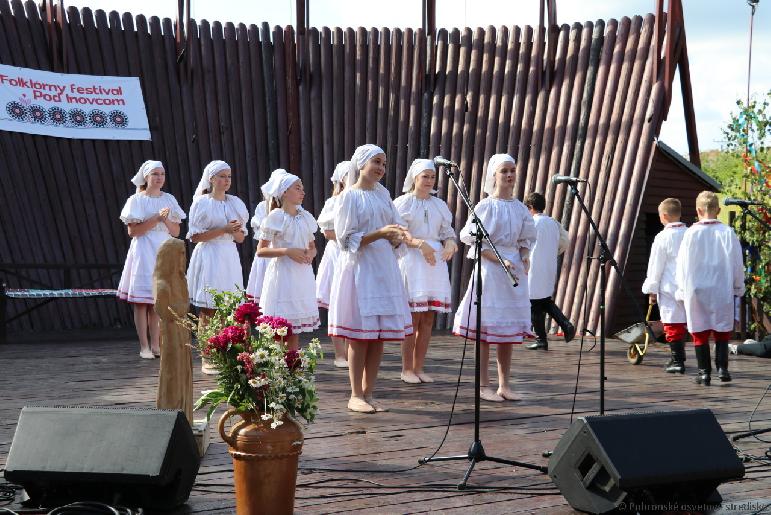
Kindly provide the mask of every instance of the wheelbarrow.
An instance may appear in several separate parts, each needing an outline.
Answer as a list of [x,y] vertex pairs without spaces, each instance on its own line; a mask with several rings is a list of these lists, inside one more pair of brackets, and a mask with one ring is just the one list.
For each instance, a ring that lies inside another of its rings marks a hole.
[[[645,320],[645,322],[639,322],[628,327],[615,334],[614,337],[620,339],[629,345],[627,356],[629,362],[635,365],[641,364],[647,351],[652,335],[654,340],[663,334],[663,324],[659,321],[649,321],[654,304],[649,304]],[[646,329],[650,326],[650,330]]]

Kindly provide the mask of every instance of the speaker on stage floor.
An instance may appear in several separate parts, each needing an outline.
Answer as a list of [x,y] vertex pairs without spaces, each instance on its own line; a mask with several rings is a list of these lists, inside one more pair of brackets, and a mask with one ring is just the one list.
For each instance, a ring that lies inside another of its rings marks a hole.
[[679,511],[678,506],[721,502],[716,488],[723,482],[744,477],[744,467],[711,411],[706,409],[663,413],[637,413],[617,415],[583,417],[574,422],[557,445],[549,461],[549,475],[573,508],[593,513],[604,513],[615,509],[644,512]]
[[186,502],[195,480],[200,461],[192,430],[182,411],[147,409],[71,407],[25,407],[21,412],[6,464],[5,477],[7,481],[23,486],[33,505],[53,506],[75,501],[96,501],[114,505],[160,509],[168,509]]

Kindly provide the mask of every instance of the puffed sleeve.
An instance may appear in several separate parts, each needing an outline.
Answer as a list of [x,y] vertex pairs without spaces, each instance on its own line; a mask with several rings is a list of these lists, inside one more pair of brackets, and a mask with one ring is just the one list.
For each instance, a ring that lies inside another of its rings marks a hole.
[[191,239],[194,235],[203,233],[211,229],[211,221],[207,207],[208,207],[207,197],[202,195],[195,198],[190,208],[189,215],[188,232],[185,239]]
[[273,242],[284,232],[285,216],[285,212],[281,209],[277,209],[272,210],[263,220],[259,228],[259,239]]
[[357,252],[364,234],[360,222],[362,215],[356,194],[350,190],[345,190],[340,196],[334,222],[334,228],[337,240],[341,250],[347,252]]
[[250,221],[250,224],[252,228],[255,240],[259,240],[259,232],[260,226],[267,214],[267,203],[263,200],[258,204]]
[[407,226],[413,219],[411,208],[414,203],[410,202],[412,195],[408,193],[400,196],[394,199],[393,203],[396,208],[398,214]]
[[446,202],[436,197],[432,197],[435,199],[432,202],[437,206],[441,219],[439,230],[438,239],[443,242],[450,239],[455,240],[455,232],[452,226],[453,217]]
[[318,219],[318,225],[323,231],[334,230],[335,209],[337,197],[333,196],[326,200]]
[[[495,224],[494,218],[490,216],[492,204],[484,199],[475,206],[475,211],[477,216],[484,225],[490,235],[495,232],[495,228],[491,226]],[[463,243],[472,247],[472,251],[475,241],[475,237],[472,233],[475,226],[473,219],[473,215],[469,214],[466,223],[460,233],[460,239]]]
[[239,198],[231,195],[227,195],[227,199],[232,202],[232,206],[236,213],[236,218],[241,224],[241,229],[244,234],[248,234],[247,225],[249,221],[249,213],[247,208],[243,201]]
[[659,293],[660,281],[664,271],[667,259],[667,252],[661,236],[660,232],[655,238],[652,245],[649,259],[646,278],[642,286],[642,292],[646,294],[655,294]]
[[167,200],[169,205],[170,211],[168,218],[171,222],[176,223],[181,223],[182,220],[186,218],[186,215],[173,195],[166,193],[165,196]]
[[301,208],[302,218],[307,235],[307,240],[310,241],[314,239],[315,233],[319,230],[319,226],[316,220],[311,213]]
[[127,200],[120,214],[121,221],[125,224],[136,223],[140,223],[144,221],[144,217],[140,207],[137,195],[132,195]]
[[534,222],[532,216],[524,205],[525,204],[518,203],[518,211],[523,220],[522,226],[517,240],[517,244],[520,249],[531,249],[535,243],[537,234]]

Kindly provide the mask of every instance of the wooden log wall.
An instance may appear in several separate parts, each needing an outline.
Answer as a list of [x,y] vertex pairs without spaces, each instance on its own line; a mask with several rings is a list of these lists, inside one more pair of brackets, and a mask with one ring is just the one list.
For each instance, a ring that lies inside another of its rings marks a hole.
[[[432,45],[421,29],[310,28],[300,36],[291,28],[200,21],[189,24],[183,55],[178,58],[172,20],[70,7],[60,42],[66,50],[65,73],[140,76],[153,140],[144,142],[76,140],[0,132],[0,262],[79,263],[122,263],[130,241],[117,215],[133,188],[129,180],[144,159],[160,159],[167,167],[167,188],[187,210],[204,165],[213,158],[230,162],[235,173],[232,190],[252,211],[261,199],[259,188],[273,169],[281,166],[301,176],[308,193],[304,207],[318,215],[331,188],[330,177],[336,163],[349,158],[357,145],[374,142],[386,149],[389,170],[384,182],[394,196],[400,195],[404,176],[413,158],[441,155],[460,163],[463,180],[475,202],[480,199],[482,178],[489,155],[506,151],[518,159],[517,197],[534,190],[547,194],[549,213],[568,227],[573,241],[563,260],[556,298],[573,320],[583,317],[584,294],[589,296],[588,327],[597,325],[598,266],[585,270],[585,255],[596,250],[586,219],[564,186],[552,187],[548,178],[555,173],[574,175],[590,181],[584,195],[623,268],[646,181],[654,144],[665,110],[662,79],[652,81],[654,15],[549,27],[547,32],[528,26],[440,29]],[[0,0],[0,63],[49,70],[53,69],[44,15],[33,1]],[[127,306],[107,301],[65,302],[12,325],[12,331],[132,324]],[[458,231],[466,221],[466,209],[444,176],[439,177],[439,195],[449,202]],[[454,303],[465,289],[471,263],[460,255],[451,262]],[[97,272],[86,271],[80,280],[96,287],[116,287],[118,277],[99,281]],[[247,275],[256,246],[251,237],[239,248]],[[612,321],[618,283],[612,274],[607,314]],[[59,278],[40,270],[32,278],[55,286]],[[11,302],[11,314],[26,307],[23,302]],[[8,286],[32,286],[7,277]]]

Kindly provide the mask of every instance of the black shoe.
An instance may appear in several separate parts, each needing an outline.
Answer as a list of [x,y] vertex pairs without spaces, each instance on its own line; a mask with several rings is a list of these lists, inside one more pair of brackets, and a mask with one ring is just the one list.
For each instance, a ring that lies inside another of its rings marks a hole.
[[696,384],[702,384],[706,386],[709,386],[711,382],[711,374],[710,351],[709,344],[703,344],[705,345],[695,346],[695,351],[698,364],[698,374],[695,379]]
[[563,331],[564,337],[565,342],[568,343],[575,338],[576,330],[575,326],[571,323],[567,321],[566,327],[563,327]]
[[526,348],[533,350],[548,350],[548,341],[546,340],[536,340],[533,344],[527,345]]
[[684,366],[685,357],[684,342],[670,342],[671,358],[665,367],[665,371],[668,373],[678,373],[683,374],[685,371],[685,364]]
[[728,342],[715,342],[715,363],[720,381],[723,382],[730,382],[732,378],[728,371]]
[[576,328],[550,298],[550,301],[546,306],[548,314],[553,318],[561,329],[562,329],[565,341],[568,343],[574,339],[576,332]]

